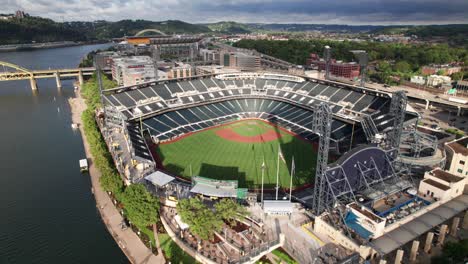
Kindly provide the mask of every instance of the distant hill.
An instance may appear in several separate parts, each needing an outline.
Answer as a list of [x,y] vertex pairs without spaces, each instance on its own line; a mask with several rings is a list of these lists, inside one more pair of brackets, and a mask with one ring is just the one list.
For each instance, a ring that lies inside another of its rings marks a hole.
[[87,40],[86,34],[80,29],[76,29],[68,27],[61,23],[54,22],[53,20],[39,17],[28,16],[22,19],[17,19],[15,18],[7,20],[0,20],[0,44],[8,44],[31,43],[32,41],[41,42],[47,42],[71,40],[74,41],[83,41]]
[[37,42],[70,41],[100,41],[125,36],[131,36],[144,29],[157,29],[168,34],[192,34],[212,32],[207,26],[192,24],[176,20],[172,20],[157,22],[142,20],[123,20],[115,22],[102,21],[88,22],[70,22],[60,23],[46,18],[28,16],[22,19],[18,19],[0,20],[0,44],[12,44]]
[[401,26],[391,26],[383,28],[377,29],[371,33],[378,34],[403,34],[407,36],[414,35],[421,39],[425,40],[439,38],[446,39],[449,44],[462,46],[467,45],[466,41],[468,38],[468,24],[455,24],[451,25],[436,25],[414,26],[409,25]]
[[355,33],[366,32],[379,29],[385,27],[383,26],[359,25],[358,26],[346,25],[341,25],[319,24],[278,24],[274,23],[270,24],[254,23],[245,24],[250,28],[254,30],[275,31],[297,32],[310,31],[315,31],[338,32],[344,32]]
[[232,34],[244,34],[251,33],[252,31],[249,27],[248,25],[231,21],[224,21],[215,23],[207,24],[201,24],[207,26],[210,30],[217,33]]

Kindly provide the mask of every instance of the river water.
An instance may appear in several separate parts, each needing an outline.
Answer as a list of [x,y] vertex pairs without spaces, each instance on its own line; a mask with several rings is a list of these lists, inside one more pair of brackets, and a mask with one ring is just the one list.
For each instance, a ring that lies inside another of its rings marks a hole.
[[[128,263],[127,259],[106,229],[96,208],[89,176],[80,174],[78,160],[85,157],[81,136],[71,129],[71,116],[67,99],[74,96],[72,80],[63,81],[61,91],[56,88],[55,79],[42,79],[38,81],[38,93],[32,93],[28,81],[0,82],[0,264],[24,263]],[[0,53],[0,61],[11,62],[29,69],[40,69],[76,67],[82,57],[92,50],[106,47],[108,45],[89,45],[72,47],[18,52]]]

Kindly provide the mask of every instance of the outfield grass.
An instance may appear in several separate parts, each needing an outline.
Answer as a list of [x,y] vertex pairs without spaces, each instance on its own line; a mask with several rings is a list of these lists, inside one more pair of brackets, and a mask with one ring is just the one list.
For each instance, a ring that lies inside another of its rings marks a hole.
[[[265,175],[265,188],[273,188],[276,183],[276,174],[278,146],[280,145],[287,164],[280,160],[280,185],[289,188],[291,160],[294,155],[296,171],[292,186],[301,186],[307,183],[312,183],[315,174],[316,152],[310,143],[289,134],[267,123],[257,120],[245,120],[238,122],[196,133],[180,140],[166,144],[161,144],[158,148],[158,152],[166,169],[171,172],[183,176],[190,177],[191,175],[230,180],[239,180],[240,187],[258,188],[261,184],[261,166],[264,159],[266,164]],[[230,128],[238,134],[244,136],[255,136],[273,130],[282,136],[276,140],[258,143],[245,143],[228,140],[220,137],[216,134],[216,130]]]

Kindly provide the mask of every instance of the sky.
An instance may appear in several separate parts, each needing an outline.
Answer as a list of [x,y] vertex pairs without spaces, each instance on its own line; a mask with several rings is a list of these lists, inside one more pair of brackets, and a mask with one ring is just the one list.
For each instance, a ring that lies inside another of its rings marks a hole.
[[116,21],[124,19],[143,19],[155,21],[174,20],[180,20],[192,23],[206,23],[222,21],[229,21],[259,23],[295,23],[328,24],[373,25],[424,24],[437,24],[468,23],[468,0],[64,0],[60,1],[46,0],[0,0],[2,8],[1,13],[11,13],[19,9],[32,15],[46,17],[59,21],[88,21],[101,20]]

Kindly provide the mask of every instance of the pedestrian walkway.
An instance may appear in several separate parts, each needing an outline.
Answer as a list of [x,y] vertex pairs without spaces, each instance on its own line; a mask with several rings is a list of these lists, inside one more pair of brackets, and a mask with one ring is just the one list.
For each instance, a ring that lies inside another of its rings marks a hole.
[[[93,191],[95,198],[97,207],[101,215],[102,219],[111,235],[112,235],[119,246],[126,255],[131,263],[136,264],[161,264],[166,262],[161,253],[157,256],[150,251],[133,231],[129,228],[122,230],[121,225],[123,218],[113,203],[111,199],[101,187],[99,181],[101,175],[91,160],[89,168],[89,172],[91,179]],[[90,147],[85,137],[81,123],[81,114],[86,108],[85,103],[77,91],[77,97],[70,100],[71,109],[73,122],[79,125],[79,128],[82,136],[87,158],[91,158]]]

